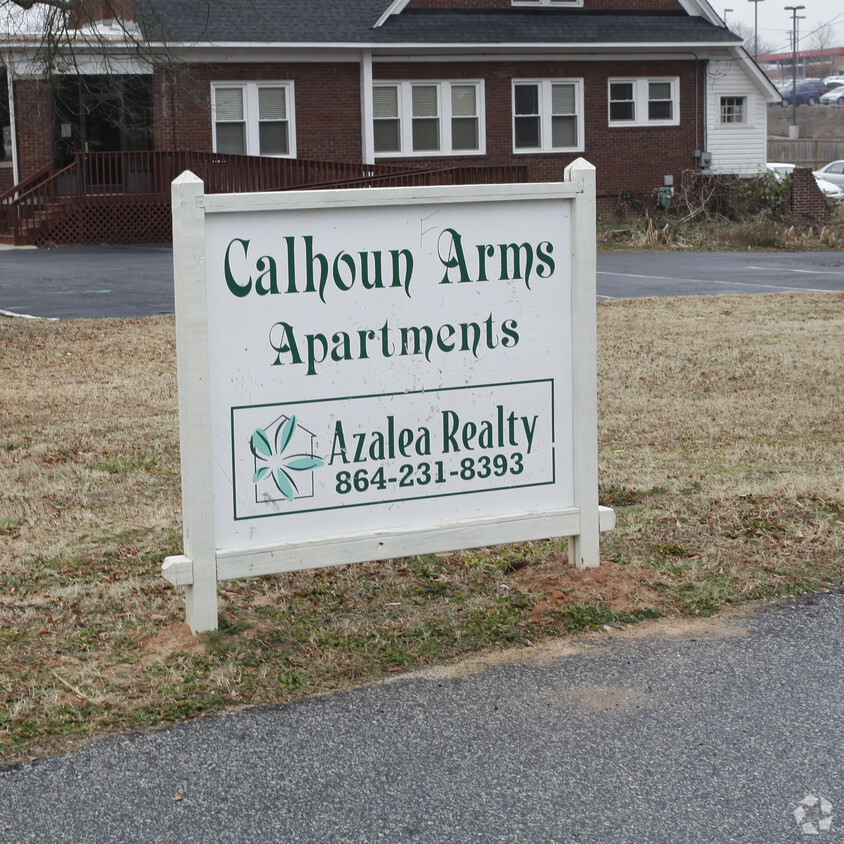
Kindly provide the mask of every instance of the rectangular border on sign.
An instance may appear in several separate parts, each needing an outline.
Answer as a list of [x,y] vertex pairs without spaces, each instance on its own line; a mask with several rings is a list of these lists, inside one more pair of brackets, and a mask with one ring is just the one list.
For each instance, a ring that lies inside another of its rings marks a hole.
[[463,391],[495,389],[501,387],[513,387],[527,385],[547,385],[550,413],[550,476],[545,480],[526,483],[504,483],[479,489],[470,489],[413,496],[387,497],[376,500],[300,509],[286,513],[273,513],[246,515],[238,515],[238,498],[236,488],[233,484],[232,504],[234,521],[245,521],[263,518],[294,517],[300,513],[323,512],[354,507],[373,506],[408,501],[488,493],[505,489],[512,490],[556,484],[556,427],[555,386],[553,378],[502,382],[497,384],[483,384],[412,391],[395,392],[276,403],[269,403],[232,407],[230,424],[232,441],[232,479],[237,476],[235,437],[236,427],[236,415],[239,411],[269,408],[297,407],[346,401],[350,402],[380,398],[403,397],[417,395],[434,396],[440,393],[454,393]]

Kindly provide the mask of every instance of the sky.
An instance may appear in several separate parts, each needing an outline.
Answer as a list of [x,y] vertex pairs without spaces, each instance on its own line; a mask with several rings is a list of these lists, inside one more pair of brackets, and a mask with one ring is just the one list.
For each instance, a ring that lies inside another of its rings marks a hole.
[[[830,46],[844,46],[844,3],[840,0],[761,0],[758,4],[758,35],[761,47],[762,41],[773,46],[775,52],[790,50],[790,33],[792,29],[792,12],[785,9],[786,5],[805,5],[805,9],[797,13],[806,18],[799,21],[800,49],[810,49],[811,33],[818,25],[830,23],[835,31],[834,43]],[[731,22],[740,21],[752,30],[754,23],[754,3],[750,0],[709,0],[716,12],[724,18],[725,9],[732,9],[725,15],[728,27]]]

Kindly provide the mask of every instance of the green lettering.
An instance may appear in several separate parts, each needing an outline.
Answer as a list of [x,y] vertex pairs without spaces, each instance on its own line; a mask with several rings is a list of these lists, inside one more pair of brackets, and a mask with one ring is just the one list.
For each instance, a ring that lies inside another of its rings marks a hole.
[[330,458],[329,459],[329,465],[332,465],[338,456],[344,464],[349,462],[346,455],[346,445],[342,422],[338,420],[335,425]]
[[460,450],[455,436],[459,425],[459,418],[456,412],[448,410],[442,411],[443,453],[448,453],[452,451],[458,452]]
[[401,355],[415,354],[419,354],[423,353],[423,334],[424,336],[424,353],[426,360],[430,361],[430,352],[434,338],[432,329],[428,326],[416,327],[400,328],[401,344]]
[[314,262],[319,266],[319,295],[321,300],[325,303],[324,293],[328,275],[328,259],[322,254],[313,252],[313,236],[304,236],[306,268],[307,270],[305,292],[316,292],[316,287],[314,281]]
[[517,331],[518,324],[516,320],[509,319],[502,322],[502,333],[505,335],[502,337],[501,344],[505,347],[513,347],[519,342],[519,335]]
[[277,358],[272,365],[280,365],[284,362],[280,359],[283,354],[289,354],[291,358],[289,363],[296,364],[301,364],[302,360],[296,342],[292,326],[285,322],[277,322],[270,328],[269,335],[269,341],[271,346],[277,354]]
[[551,255],[554,249],[554,245],[547,241],[542,241],[537,248],[537,256],[539,263],[537,267],[537,274],[542,278],[548,277],[554,273],[555,269],[555,263]]
[[[510,280],[509,255],[513,257],[513,279],[524,279],[526,287],[530,290],[530,277],[533,265],[534,254],[531,245],[527,243],[520,244],[499,244],[501,266],[500,271],[500,280]],[[523,251],[525,260],[524,277],[522,273],[522,257]]]
[[[410,298],[410,285],[414,264],[412,253],[409,250],[404,249],[400,250],[391,250],[390,253],[392,260],[392,287],[403,287],[408,298]],[[402,256],[404,259],[404,275],[401,279],[400,265]]]
[[449,275],[449,269],[459,269],[458,282],[467,282],[471,281],[466,265],[462,244],[462,236],[453,229],[447,228],[442,231],[438,239],[437,247],[439,260],[446,269],[440,283],[444,284],[453,282]]
[[252,288],[252,281],[251,276],[246,284],[238,284],[232,271],[231,264],[231,254],[232,246],[236,243],[241,245],[243,249],[243,257],[246,258],[250,241],[236,238],[230,242],[226,250],[224,262],[224,273],[227,286],[231,293],[235,296],[241,298],[247,296],[250,292]]
[[[258,259],[256,266],[257,270],[261,273],[255,280],[255,290],[259,295],[276,294],[278,293],[276,264],[273,258],[269,256],[265,256]],[[265,287],[263,281],[269,275],[269,287]]]
[[308,366],[306,375],[312,375],[316,374],[316,364],[322,363],[328,354],[328,341],[324,335],[318,333],[316,334],[307,334],[306,338]]
[[332,342],[334,345],[331,352],[331,357],[333,361],[352,360],[351,343],[350,336],[345,332],[337,332],[332,337]]
[[494,247],[490,245],[477,245],[476,247],[478,254],[478,281],[487,281],[486,260],[487,257],[493,257],[495,253]]
[[[363,252],[359,253],[361,261],[361,284],[366,289],[383,288],[382,274],[381,255],[380,251],[374,252]],[[370,256],[373,258],[375,277],[370,283],[369,274],[369,263]]]
[[[333,276],[335,284],[338,288],[344,291],[348,291],[354,284],[356,277],[356,268],[353,258],[345,252],[340,252],[335,258],[333,264]],[[343,281],[340,265],[345,264],[349,271],[350,279],[347,284]]]

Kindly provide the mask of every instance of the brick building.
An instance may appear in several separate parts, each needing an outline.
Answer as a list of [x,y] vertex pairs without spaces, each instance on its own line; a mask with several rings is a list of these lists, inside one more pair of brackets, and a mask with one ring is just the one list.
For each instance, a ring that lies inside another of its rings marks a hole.
[[39,77],[37,51],[26,39],[10,37],[0,59],[6,66],[0,116],[11,128],[9,153],[0,163],[0,191],[46,166],[62,167],[75,152],[131,149],[182,150],[421,167],[460,164],[517,164],[526,166],[528,180],[558,180],[567,164],[581,155],[597,167],[599,203],[608,211],[623,197],[650,195],[691,168],[752,175],[765,163],[766,103],[779,100],[777,92],[705,0],[223,0],[135,0],[119,33],[76,50],[73,64],[59,83]]

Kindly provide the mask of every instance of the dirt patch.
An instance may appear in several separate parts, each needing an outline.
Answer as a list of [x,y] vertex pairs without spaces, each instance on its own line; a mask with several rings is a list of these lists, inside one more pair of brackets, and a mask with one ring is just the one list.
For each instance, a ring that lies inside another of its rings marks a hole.
[[200,654],[205,652],[205,645],[191,631],[186,622],[170,624],[143,640],[143,655],[140,662],[144,667],[152,664],[166,662],[169,658],[178,653],[183,654]]
[[570,565],[567,558],[559,556],[540,564],[522,569],[510,576],[510,580],[521,589],[539,595],[540,599],[533,611],[533,617],[537,618],[550,611],[577,604],[589,605],[600,601],[616,611],[628,611],[647,606],[652,606],[659,600],[658,592],[650,585],[655,573],[633,566],[622,565],[608,561],[602,561],[601,567],[581,570]]
[[[757,606],[744,606],[740,608],[728,608],[713,616],[706,618],[675,617],[655,619],[628,626],[613,627],[581,633],[573,637],[547,640],[535,644],[528,642],[522,647],[490,652],[468,658],[452,665],[437,666],[409,673],[387,677],[380,681],[383,685],[422,679],[437,682],[447,680],[464,679],[498,666],[525,663],[544,664],[589,652],[594,654],[596,648],[610,648],[618,641],[666,638],[705,637],[713,639],[726,639],[747,636],[747,619],[756,610]],[[582,704],[593,708],[605,705],[615,708],[623,696],[630,703],[644,703],[643,699],[637,697],[634,690],[626,690],[619,687],[582,687],[577,696]]]

